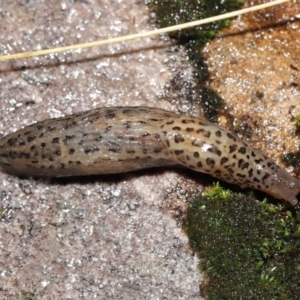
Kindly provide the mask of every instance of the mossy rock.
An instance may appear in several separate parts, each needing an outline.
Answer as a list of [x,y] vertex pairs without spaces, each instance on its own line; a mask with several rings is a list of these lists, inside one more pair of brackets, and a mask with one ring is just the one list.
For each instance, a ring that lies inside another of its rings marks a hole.
[[191,247],[198,253],[200,260],[200,269],[206,273],[207,281],[203,290],[208,299],[217,300],[236,299],[243,300],[253,299],[265,300],[285,299],[294,300],[299,299],[300,291],[300,223],[299,208],[291,208],[280,203],[271,204],[264,200],[263,202],[255,200],[252,196],[227,191],[216,185],[208,194],[193,201],[188,209],[185,224],[185,229],[189,237]]

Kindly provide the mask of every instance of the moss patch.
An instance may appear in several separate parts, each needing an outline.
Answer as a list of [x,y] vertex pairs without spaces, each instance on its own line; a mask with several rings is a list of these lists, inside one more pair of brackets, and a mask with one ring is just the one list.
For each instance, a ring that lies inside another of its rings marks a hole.
[[299,299],[300,289],[300,221],[299,208],[288,208],[285,203],[274,205],[266,201],[261,202],[257,201],[252,197],[226,191],[217,185],[205,195],[193,201],[188,209],[185,224],[185,229],[190,239],[190,245],[198,254],[200,258],[200,267],[207,277],[207,282],[202,288],[207,298],[215,300],[234,299],[267,299]]
[[24,300],[37,300],[36,294],[32,292],[24,291],[21,292]]
[[[167,0],[154,0],[150,2],[156,12],[157,17],[157,21],[160,27],[165,27],[210,17],[226,13],[238,9],[244,1],[240,0],[231,1],[217,0],[213,1],[209,0],[175,0],[171,1]],[[190,28],[171,33],[171,36],[175,37],[180,43],[185,44],[190,43],[196,46],[200,47],[204,45],[216,36],[217,32],[222,28],[229,25],[230,21],[227,19]]]
[[[203,59],[201,51],[203,46],[214,38],[219,30],[229,25],[230,21],[227,19],[208,24],[202,25],[170,33],[170,36],[177,39],[178,43],[186,47],[190,62],[195,69],[195,75],[199,83],[200,94],[202,95],[200,103],[204,109],[204,114],[207,119],[213,122],[217,122],[219,111],[225,107],[225,101],[212,91],[202,87],[204,82],[209,78],[207,67]],[[243,0],[217,0],[213,1],[209,0],[150,0],[149,5],[152,10],[155,11],[157,23],[159,27],[165,27],[210,17],[233,11],[241,7]]]

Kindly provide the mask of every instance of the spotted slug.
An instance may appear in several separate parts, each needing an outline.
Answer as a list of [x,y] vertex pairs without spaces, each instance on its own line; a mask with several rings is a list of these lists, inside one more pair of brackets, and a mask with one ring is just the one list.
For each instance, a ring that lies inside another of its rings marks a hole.
[[239,185],[243,188],[247,187],[260,190],[276,198],[285,200],[294,205],[298,203],[296,196],[300,190],[300,181],[294,178],[262,153],[243,142],[236,135],[221,127],[202,119],[186,116],[182,116],[162,109],[146,107],[104,107],[59,118],[45,120],[31,125],[8,135],[0,139],[0,166],[7,172],[21,176],[74,176],[122,173],[146,168],[181,164],[193,170],[211,175],[227,182]]

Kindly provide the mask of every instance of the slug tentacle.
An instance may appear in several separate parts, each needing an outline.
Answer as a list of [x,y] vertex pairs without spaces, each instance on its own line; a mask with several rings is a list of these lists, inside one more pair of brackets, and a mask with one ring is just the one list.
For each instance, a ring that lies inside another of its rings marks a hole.
[[181,164],[196,171],[206,173],[230,183],[239,185],[243,188],[248,187],[263,191],[277,198],[286,200],[293,205],[297,204],[296,196],[300,190],[300,182],[260,152],[245,143],[228,130],[202,119],[179,115],[162,109],[143,107],[105,107],[64,117],[42,121],[19,130],[0,139],[0,164],[3,169],[13,174],[25,176],[68,176],[106,174],[120,173],[153,167]]

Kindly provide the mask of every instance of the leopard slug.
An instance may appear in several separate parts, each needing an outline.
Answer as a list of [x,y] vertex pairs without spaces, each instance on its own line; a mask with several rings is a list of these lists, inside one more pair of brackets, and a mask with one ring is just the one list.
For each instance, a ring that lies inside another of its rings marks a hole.
[[10,134],[0,139],[0,166],[7,172],[22,176],[74,176],[122,173],[146,168],[181,164],[193,170],[209,174],[227,182],[239,185],[243,188],[247,187],[260,190],[276,198],[285,200],[294,205],[298,203],[296,196],[300,190],[300,180],[295,179],[287,172],[263,154],[245,143],[234,134],[227,130],[205,120],[187,116],[182,116],[162,109],[146,107],[104,107],[59,118],[41,121]]

